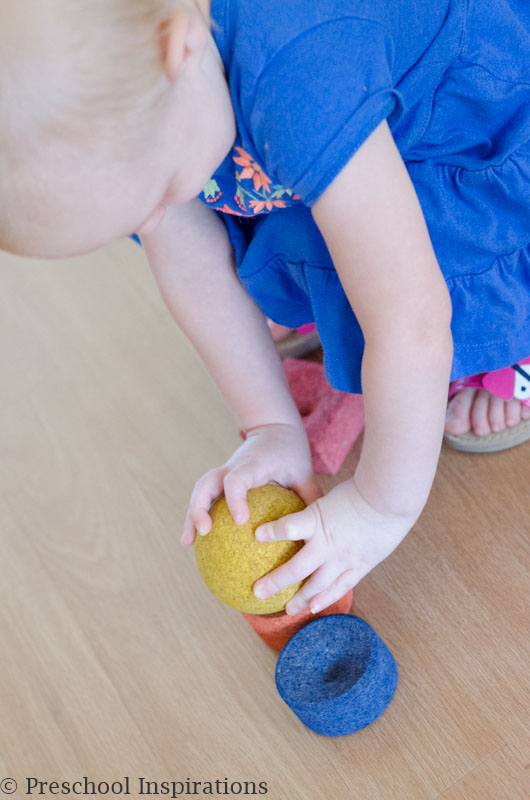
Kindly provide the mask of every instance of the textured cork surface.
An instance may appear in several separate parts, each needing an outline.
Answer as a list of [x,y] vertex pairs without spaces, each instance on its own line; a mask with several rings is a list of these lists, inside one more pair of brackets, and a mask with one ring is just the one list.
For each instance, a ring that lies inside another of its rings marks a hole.
[[250,511],[249,522],[238,526],[234,521],[227,504],[224,495],[215,502],[210,511],[213,524],[209,533],[204,536],[197,535],[195,549],[196,559],[199,571],[206,585],[219,600],[240,611],[253,614],[266,614],[282,611],[303,583],[301,582],[282,590],[266,600],[257,600],[252,591],[253,584],[261,577],[287,561],[304,545],[303,541],[258,542],[254,534],[257,526],[305,509],[305,502],[294,492],[273,483],[247,491],[247,501]]
[[387,707],[395,693],[398,677],[397,665],[391,652],[369,624],[357,616],[339,614],[322,617],[307,624],[292,637],[282,650],[277,661],[275,679],[280,696],[305,725],[316,733],[328,736],[342,736],[358,731],[375,721]]
[[309,607],[294,615],[287,615],[285,611],[269,615],[242,614],[265,643],[274,649],[281,650],[293,635],[304,626],[314,619],[331,614],[348,613],[351,608],[353,597],[353,590],[349,590],[342,598],[316,614],[310,612]]
[[323,364],[297,359],[287,358],[282,362],[288,381],[291,394],[300,412],[311,449],[313,469],[318,473],[335,475],[342,465],[348,453],[364,427],[364,406],[362,396],[341,392],[331,387],[326,378]]

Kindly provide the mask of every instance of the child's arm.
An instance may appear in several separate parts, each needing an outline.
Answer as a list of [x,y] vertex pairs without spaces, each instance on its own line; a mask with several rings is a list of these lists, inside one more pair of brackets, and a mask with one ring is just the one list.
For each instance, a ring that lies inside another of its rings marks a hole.
[[362,371],[362,379],[366,418],[363,452],[355,476],[355,482],[363,497],[380,512],[418,517],[428,496],[436,468],[443,434],[452,354],[450,297],[434,253],[420,205],[411,181],[385,121],[373,134],[314,206],[313,215],[326,241],[342,284],[363,331],[365,342]]
[[164,221],[150,234],[142,237],[142,243],[163,298],[171,313],[202,359],[236,418],[239,427],[247,432],[247,440],[224,466],[211,470],[195,484],[186,518],[182,543],[188,546],[194,542],[196,528],[206,532],[212,526],[208,511],[212,501],[224,491],[231,513],[240,521],[248,520],[247,489],[275,480],[293,487],[308,504],[322,493],[313,476],[309,446],[299,413],[291,396],[284,371],[263,313],[244,289],[237,275],[233,250],[224,225],[215,212],[196,199],[184,205],[169,207]]
[[385,121],[367,140],[313,207],[313,216],[325,240],[344,289],[361,326],[365,340],[362,375],[366,422],[362,453],[354,477],[335,487],[311,508],[258,528],[258,539],[305,539],[306,545],[287,563],[256,583],[265,597],[314,573],[287,607],[292,614],[302,609],[311,599],[311,607],[326,606],[341,596],[394,549],[415,522],[427,499],[436,469],[443,434],[452,352],[450,297],[438,266],[415,191]]
[[289,391],[288,384],[263,313],[242,286],[237,275],[233,250],[224,225],[215,212],[196,199],[184,205],[169,207],[164,220],[153,233],[141,238],[147,257],[165,303],[181,328],[198,352],[228,404],[236,415],[238,425],[244,430],[272,422],[299,423],[300,417]]

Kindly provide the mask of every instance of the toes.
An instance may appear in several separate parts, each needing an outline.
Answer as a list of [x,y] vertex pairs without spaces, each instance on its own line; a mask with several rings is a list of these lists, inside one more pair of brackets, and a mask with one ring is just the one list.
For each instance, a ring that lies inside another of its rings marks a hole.
[[489,402],[492,395],[488,392],[484,390],[478,390],[474,396],[470,414],[471,429],[475,434],[480,436],[491,433],[491,428],[488,417],[489,407]]
[[456,394],[449,403],[446,419],[445,431],[450,434],[459,434],[468,432],[470,429],[470,411],[476,390],[472,388],[466,388]]
[[509,426],[514,426],[518,424],[521,420],[521,411],[522,407],[520,401],[514,398],[505,403],[505,410],[506,424]]
[[499,432],[505,429],[506,425],[505,414],[505,402],[497,396],[491,395],[489,401],[489,407],[488,416],[490,427],[493,432]]
[[466,388],[456,394],[449,403],[447,411],[445,431],[450,434],[456,434],[466,433],[471,430],[478,436],[488,435],[492,432],[500,432],[508,426],[512,427],[520,423],[520,421],[530,419],[530,408],[514,398],[506,402],[487,391],[470,388]]

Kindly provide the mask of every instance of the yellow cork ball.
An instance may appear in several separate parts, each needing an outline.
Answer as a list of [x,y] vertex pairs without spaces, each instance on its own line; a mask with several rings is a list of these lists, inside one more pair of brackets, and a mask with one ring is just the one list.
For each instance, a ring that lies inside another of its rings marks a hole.
[[257,527],[264,523],[276,520],[283,516],[303,510],[306,506],[303,500],[294,492],[278,485],[268,484],[247,491],[247,501],[250,512],[250,520],[239,526],[235,523],[227,505],[224,495],[215,502],[210,511],[213,524],[208,534],[204,536],[197,534],[195,548],[196,559],[200,575],[211,592],[224,603],[242,612],[254,614],[267,614],[281,611],[302,585],[303,581],[282,590],[264,600],[258,600],[251,589],[258,579],[290,559],[304,545],[303,541],[258,542],[254,535]]

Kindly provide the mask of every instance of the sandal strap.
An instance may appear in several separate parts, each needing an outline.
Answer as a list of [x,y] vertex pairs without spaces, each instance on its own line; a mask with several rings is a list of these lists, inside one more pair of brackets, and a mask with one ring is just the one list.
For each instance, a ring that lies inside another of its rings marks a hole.
[[456,394],[465,388],[483,388],[482,377],[487,373],[482,373],[475,375],[457,379],[450,383],[448,397],[449,400]]
[[513,365],[502,369],[457,379],[450,384],[448,398],[449,399],[464,388],[481,388],[506,401],[515,398],[530,408],[530,356]]

